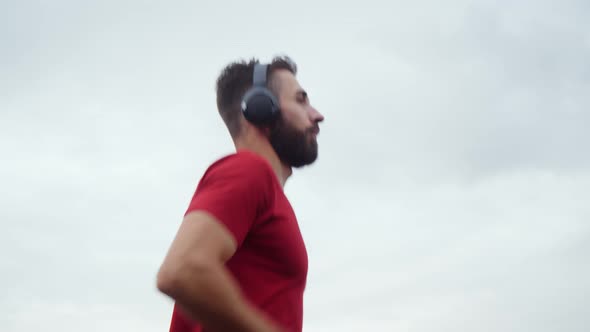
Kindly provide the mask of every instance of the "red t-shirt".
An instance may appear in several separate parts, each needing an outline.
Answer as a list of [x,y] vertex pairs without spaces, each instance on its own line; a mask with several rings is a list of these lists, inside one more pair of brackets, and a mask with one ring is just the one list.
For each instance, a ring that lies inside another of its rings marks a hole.
[[[238,245],[237,251],[225,264],[239,284],[244,295],[251,303],[266,312],[281,326],[290,331],[302,331],[303,309],[303,295],[306,283],[308,265],[307,254],[295,214],[272,168],[266,160],[250,151],[240,150],[237,152],[219,159],[210,166],[201,179],[185,214],[197,210],[204,210],[215,216],[233,235]],[[175,305],[169,332],[204,332],[197,322],[191,322]]]

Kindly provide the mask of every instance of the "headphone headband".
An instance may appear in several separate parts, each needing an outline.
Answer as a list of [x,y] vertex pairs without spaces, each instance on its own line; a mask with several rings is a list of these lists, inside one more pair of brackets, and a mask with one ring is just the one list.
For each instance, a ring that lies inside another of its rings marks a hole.
[[267,69],[268,65],[264,64],[256,64],[254,68],[253,79],[253,85],[256,86],[266,87],[267,73]]

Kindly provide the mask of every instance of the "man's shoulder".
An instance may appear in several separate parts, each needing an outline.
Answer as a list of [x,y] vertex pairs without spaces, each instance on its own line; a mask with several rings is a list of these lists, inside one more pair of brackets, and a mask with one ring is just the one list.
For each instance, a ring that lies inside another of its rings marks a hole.
[[246,150],[239,150],[229,154],[224,155],[213,161],[209,167],[209,169],[222,168],[226,168],[236,170],[238,171],[246,169],[250,167],[257,169],[265,171],[272,171],[272,169],[269,162],[261,156],[252,151]]
[[233,165],[238,164],[250,165],[267,166],[271,167],[266,159],[254,152],[249,150],[239,150],[237,151],[223,155],[214,161],[211,165],[212,166],[231,164]]
[[239,150],[235,152],[221,156],[210,164],[203,176],[204,179],[213,177],[216,178],[233,178],[237,177],[243,179],[255,179],[259,181],[272,181],[272,177],[274,173],[269,162],[261,156],[249,150]]

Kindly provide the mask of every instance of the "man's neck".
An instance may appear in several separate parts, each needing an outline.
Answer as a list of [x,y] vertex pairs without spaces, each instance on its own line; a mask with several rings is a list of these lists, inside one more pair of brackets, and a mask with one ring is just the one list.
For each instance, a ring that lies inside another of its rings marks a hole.
[[272,167],[282,187],[284,187],[287,180],[292,174],[292,168],[281,161],[269,142],[258,137],[246,137],[236,140],[234,143],[236,150],[247,150],[257,154],[267,160]]

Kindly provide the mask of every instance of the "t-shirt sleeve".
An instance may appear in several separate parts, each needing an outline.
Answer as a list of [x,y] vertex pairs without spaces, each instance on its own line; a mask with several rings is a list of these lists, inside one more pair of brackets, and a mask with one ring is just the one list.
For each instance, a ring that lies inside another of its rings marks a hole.
[[226,158],[212,165],[205,173],[198,186],[185,214],[199,210],[206,211],[218,219],[234,237],[240,247],[249,231],[263,212],[269,208],[273,197],[272,191],[273,185],[271,176],[272,172],[265,163],[250,156],[235,155]]

